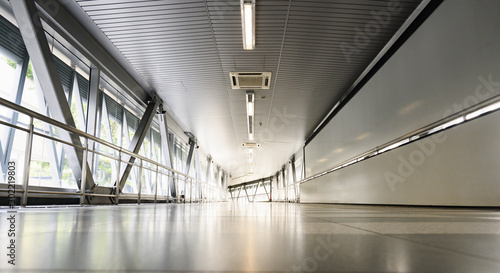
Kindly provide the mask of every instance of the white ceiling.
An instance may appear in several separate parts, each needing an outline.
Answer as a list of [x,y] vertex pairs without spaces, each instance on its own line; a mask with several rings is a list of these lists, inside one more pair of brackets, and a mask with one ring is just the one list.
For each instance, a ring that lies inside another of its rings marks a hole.
[[[239,0],[214,1],[186,0],[94,0],[90,1],[77,1],[83,10],[102,31],[137,71],[154,89],[173,112],[179,124],[196,136],[201,148],[226,170],[232,174],[231,185],[274,174],[292,155],[300,149],[307,137],[414,10],[421,1],[397,1],[402,7],[401,11],[392,14],[387,25],[374,24],[372,12],[387,12],[389,1],[363,0],[301,1],[257,0],[256,15],[256,49],[252,51],[243,51]],[[272,72],[271,88],[267,90],[257,90],[255,107],[256,119],[256,140],[263,145],[255,151],[254,166],[248,166],[248,156],[241,143],[247,141],[245,90],[231,90],[229,72],[255,71]],[[366,45],[356,47],[360,50],[348,60],[343,53],[341,46],[342,41],[355,47],[357,28],[371,33],[370,40]],[[373,27],[382,26],[376,34]],[[245,176],[249,172],[253,172],[254,176]]]

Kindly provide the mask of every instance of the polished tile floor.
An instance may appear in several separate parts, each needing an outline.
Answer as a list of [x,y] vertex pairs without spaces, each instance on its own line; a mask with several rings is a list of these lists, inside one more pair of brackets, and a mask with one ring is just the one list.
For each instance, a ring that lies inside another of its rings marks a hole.
[[0,272],[161,272],[170,271],[193,272],[500,272],[500,210],[488,210],[355,206],[260,203],[251,204],[214,203],[210,204],[129,205],[85,207],[54,207],[17,209],[15,224],[16,242],[15,251],[16,265],[8,264],[8,243],[9,215],[6,209],[0,210]]

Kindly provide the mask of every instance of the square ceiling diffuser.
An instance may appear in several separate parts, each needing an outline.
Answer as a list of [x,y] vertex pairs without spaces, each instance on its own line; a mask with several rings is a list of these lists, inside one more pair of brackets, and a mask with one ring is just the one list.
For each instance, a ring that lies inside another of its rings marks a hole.
[[272,72],[230,72],[229,74],[231,82],[232,89],[270,89],[270,83]]

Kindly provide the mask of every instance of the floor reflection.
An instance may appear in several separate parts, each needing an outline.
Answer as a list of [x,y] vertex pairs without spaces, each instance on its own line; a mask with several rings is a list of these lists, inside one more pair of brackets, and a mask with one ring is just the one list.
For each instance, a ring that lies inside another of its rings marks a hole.
[[[186,204],[132,205],[89,207],[33,208],[18,209],[18,263],[15,267],[9,266],[2,256],[0,272],[53,271],[194,271],[234,272],[238,271],[325,272],[437,272],[500,272],[500,213],[492,210],[446,210],[442,209],[317,205],[274,203],[215,203],[211,204]],[[0,226],[2,245],[6,239],[6,225],[2,222]],[[0,211],[2,221],[7,216],[6,211]]]

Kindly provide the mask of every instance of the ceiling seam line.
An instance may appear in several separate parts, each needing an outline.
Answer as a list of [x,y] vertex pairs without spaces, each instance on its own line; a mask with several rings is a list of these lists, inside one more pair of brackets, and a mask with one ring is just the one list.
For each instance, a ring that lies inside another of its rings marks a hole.
[[207,0],[204,0],[207,17],[209,24],[210,29],[212,36],[212,38],[215,48],[218,59],[221,78],[226,94],[226,100],[229,107],[229,109],[233,125],[234,132],[236,137],[236,141],[238,141],[238,133],[236,127],[235,121],[233,115],[233,113],[229,99],[229,96],[228,87],[225,80],[224,76],[224,72],[220,55],[212,23],[211,18],[209,11]]
[[284,45],[287,29],[289,18],[291,8],[292,0],[289,0],[288,8],[286,17],[285,22],[281,44],[280,52],[278,60],[278,62],[276,70],[276,74],[273,88],[271,96],[270,109],[269,107],[268,118],[266,124],[266,132],[268,131],[271,112],[273,108],[274,97],[277,83],[278,82],[279,70],[282,56],[283,52]]

